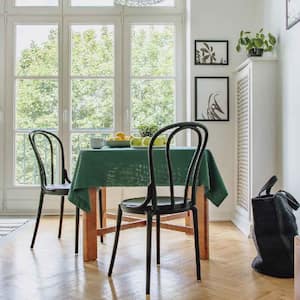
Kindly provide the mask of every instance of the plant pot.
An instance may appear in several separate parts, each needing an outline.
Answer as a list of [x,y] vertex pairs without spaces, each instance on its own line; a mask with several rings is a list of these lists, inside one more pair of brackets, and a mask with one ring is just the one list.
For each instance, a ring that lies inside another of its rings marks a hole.
[[254,57],[252,56],[257,57],[261,57],[263,54],[264,50],[261,48],[253,48],[249,50],[248,55],[250,57]]

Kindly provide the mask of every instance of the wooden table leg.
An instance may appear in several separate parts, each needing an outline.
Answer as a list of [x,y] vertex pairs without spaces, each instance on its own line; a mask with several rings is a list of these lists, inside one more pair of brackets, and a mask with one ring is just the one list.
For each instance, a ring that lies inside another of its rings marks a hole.
[[295,251],[294,250],[295,260],[295,267],[294,282],[295,296],[295,300],[300,300],[300,236],[296,236],[295,239],[294,245]]
[[102,209],[102,221],[104,229],[106,226],[107,228],[107,212],[106,214],[107,207],[106,200],[107,192],[106,187],[102,187],[101,190]]
[[90,188],[89,191],[90,205],[91,209],[90,212],[84,212],[83,217],[83,250],[84,260],[85,262],[92,261],[97,259],[97,213],[96,208],[97,192],[97,188]]
[[209,258],[209,237],[208,208],[208,204],[207,199],[205,196],[205,187],[203,186],[199,186],[201,187],[197,187],[196,198],[196,206],[198,210],[198,226],[200,238],[199,240],[200,246],[200,251],[201,259],[206,260],[210,259]]

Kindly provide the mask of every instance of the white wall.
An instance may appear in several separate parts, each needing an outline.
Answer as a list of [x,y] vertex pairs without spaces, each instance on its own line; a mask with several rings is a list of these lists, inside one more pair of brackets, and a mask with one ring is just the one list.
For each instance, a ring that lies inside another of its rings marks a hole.
[[[300,94],[299,90],[300,80],[300,22],[294,26],[289,30],[286,30],[285,21],[285,16],[286,12],[285,5],[285,1],[271,0],[261,1],[261,10],[263,13],[265,29],[277,35],[279,39],[278,50],[278,54],[280,66],[280,79],[279,84],[280,88],[281,110],[282,149],[282,176],[283,188],[290,192],[300,201],[300,147],[300,136],[299,132],[300,126],[300,120],[299,116],[300,108]],[[297,215],[300,225],[300,210]]]
[[[190,0],[187,19],[190,27],[188,31],[188,83],[187,85],[190,109],[188,109],[189,119],[194,120],[194,77],[199,76],[230,76],[230,122],[204,122],[209,131],[209,143],[208,148],[212,150],[224,180],[229,192],[229,196],[218,209],[212,205],[210,207],[210,216],[212,220],[228,220],[232,218],[235,196],[235,164],[234,166],[235,159],[234,155],[235,151],[235,116],[234,107],[235,103],[234,94],[234,71],[237,67],[246,57],[245,53],[238,54],[235,50],[236,41],[239,36],[239,32],[243,29],[257,31],[261,24],[261,16],[259,12],[257,2],[260,0]],[[194,39],[206,39],[229,40],[229,66],[198,66],[194,65]]]

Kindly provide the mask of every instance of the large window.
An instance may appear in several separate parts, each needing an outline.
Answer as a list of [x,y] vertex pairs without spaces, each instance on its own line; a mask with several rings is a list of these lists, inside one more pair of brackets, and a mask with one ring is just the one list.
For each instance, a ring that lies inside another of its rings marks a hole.
[[14,80],[15,84],[15,136],[15,177],[16,183],[23,184],[35,183],[38,179],[38,173],[36,169],[35,162],[32,156],[32,151],[28,141],[28,132],[33,129],[37,128],[41,128],[58,132],[59,120],[59,98],[58,91],[59,87],[58,74],[58,25],[40,24],[38,25],[15,25],[15,32],[16,41],[15,46],[15,76]]
[[[72,172],[80,149],[88,148],[92,135],[106,137],[117,131],[126,131],[126,134],[135,133],[138,126],[143,123],[155,123],[162,126],[185,117],[182,108],[182,69],[177,68],[182,66],[182,18],[178,13],[177,0],[164,0],[160,5],[149,8],[136,8],[123,10],[113,6],[113,0],[17,0],[7,2],[8,12],[7,38],[8,50],[14,56],[7,56],[7,106],[8,110],[7,121],[7,168],[11,177],[7,185],[14,188],[23,185],[39,184],[39,175],[35,160],[28,140],[28,134],[31,130],[39,128],[49,130],[59,135],[63,141],[66,153],[67,166]],[[51,15],[43,17],[38,15],[48,7]],[[98,8],[101,12],[98,17],[94,13]],[[145,12],[145,18],[141,15]]]
[[114,40],[114,25],[70,25],[71,37],[71,90],[72,140],[72,148],[73,165],[74,167],[79,149],[89,147],[90,137],[96,133],[104,136],[113,132],[114,126],[114,96],[115,76],[114,51],[115,47]]
[[131,97],[131,111],[132,129],[146,122],[157,124],[161,126],[172,123],[175,119],[175,31],[176,29],[174,25],[143,25],[131,25],[131,83],[130,87]]

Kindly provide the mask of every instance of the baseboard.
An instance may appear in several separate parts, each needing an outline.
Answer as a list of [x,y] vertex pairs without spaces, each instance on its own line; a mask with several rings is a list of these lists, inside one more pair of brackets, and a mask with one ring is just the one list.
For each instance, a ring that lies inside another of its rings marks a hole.
[[235,211],[232,220],[233,224],[243,233],[247,236],[250,237],[251,235],[251,225],[249,221],[237,211]]

